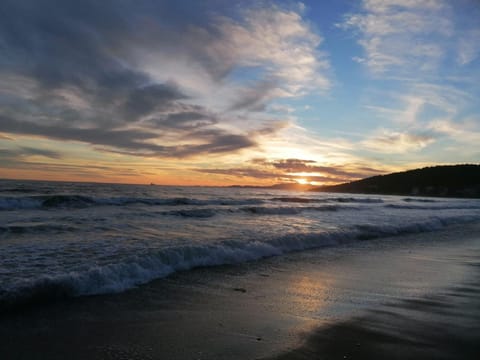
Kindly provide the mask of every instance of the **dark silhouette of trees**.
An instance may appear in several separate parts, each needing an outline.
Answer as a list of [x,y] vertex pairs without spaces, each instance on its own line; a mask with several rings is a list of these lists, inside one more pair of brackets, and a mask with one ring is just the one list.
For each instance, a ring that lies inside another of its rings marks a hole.
[[384,175],[376,176],[357,181],[331,186],[324,186],[314,189],[313,191],[356,193],[379,194],[408,195],[429,196],[462,197],[471,197],[480,198],[480,165],[464,164],[466,165],[438,166],[412,170]]

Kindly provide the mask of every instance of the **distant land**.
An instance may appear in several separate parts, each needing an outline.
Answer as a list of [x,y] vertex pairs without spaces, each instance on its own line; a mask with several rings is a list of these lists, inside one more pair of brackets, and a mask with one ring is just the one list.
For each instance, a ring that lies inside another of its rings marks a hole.
[[336,185],[324,186],[315,186],[306,184],[292,183],[285,183],[268,186],[252,186],[234,185],[228,187],[235,188],[258,188],[278,190],[313,191],[323,192],[356,193],[390,195],[457,197],[480,198],[480,165],[466,164],[460,165],[452,165],[428,167],[383,175],[375,176],[356,181]]
[[375,176],[352,182],[329,186],[314,187],[311,191],[354,193],[376,194],[389,195],[435,196],[446,197],[457,197],[480,198],[480,165],[467,164],[463,165],[435,166],[384,175]]

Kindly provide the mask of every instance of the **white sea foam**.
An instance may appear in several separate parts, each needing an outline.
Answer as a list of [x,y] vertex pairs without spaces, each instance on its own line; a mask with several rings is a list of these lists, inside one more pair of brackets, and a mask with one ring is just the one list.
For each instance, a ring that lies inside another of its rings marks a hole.
[[417,233],[439,230],[449,225],[479,221],[479,216],[459,216],[446,218],[433,217],[427,221],[412,223],[401,226],[385,225],[381,226],[369,224],[358,225],[348,230],[337,229],[329,231],[292,234],[270,239],[245,241],[223,241],[215,244],[201,245],[173,246],[157,250],[147,254],[131,256],[120,262],[100,266],[96,265],[84,269],[61,274],[41,276],[35,279],[21,282],[7,288],[0,288],[0,302],[9,304],[17,302],[33,301],[37,298],[43,299],[58,296],[75,296],[121,292],[155,279],[164,277],[176,271],[187,270],[198,267],[240,263],[267,257],[276,256],[290,252],[335,245],[356,241],[402,234]]

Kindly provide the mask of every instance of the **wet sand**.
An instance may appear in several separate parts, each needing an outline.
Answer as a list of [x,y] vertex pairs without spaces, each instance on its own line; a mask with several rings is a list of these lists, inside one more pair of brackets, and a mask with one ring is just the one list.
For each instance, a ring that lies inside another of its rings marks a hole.
[[370,309],[363,315],[318,328],[310,333],[300,347],[270,358],[279,360],[322,359],[478,359],[480,352],[480,275],[469,281],[421,298],[404,300]]
[[476,359],[480,350],[480,225],[454,227],[440,232],[394,237],[293,254],[240,265],[201,269],[173,275],[122,294],[78,298],[44,305],[19,309],[0,315],[0,359],[303,359],[407,359]]

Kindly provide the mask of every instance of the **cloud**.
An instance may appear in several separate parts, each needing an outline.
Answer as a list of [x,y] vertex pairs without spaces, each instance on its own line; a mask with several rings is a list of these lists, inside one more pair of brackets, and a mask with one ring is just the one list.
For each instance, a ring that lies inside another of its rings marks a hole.
[[222,175],[229,176],[227,177],[245,178],[265,180],[270,180],[270,182],[284,183],[285,182],[294,182],[299,179],[307,178],[310,182],[335,183],[339,183],[348,181],[348,179],[339,177],[320,176],[315,174],[303,175],[302,176],[272,171],[246,167],[245,168],[205,169],[193,169],[196,171],[204,173]]
[[363,0],[357,10],[346,15],[339,27],[351,31],[363,53],[353,59],[369,70],[373,86],[368,91],[374,100],[364,107],[372,111],[381,122],[375,125],[378,130],[371,132],[358,143],[359,148],[379,154],[401,154],[423,152],[414,156],[425,156],[442,161],[449,154],[454,162],[466,157],[459,153],[456,158],[449,149],[452,145],[463,141],[469,144],[471,136],[457,131],[448,126],[450,131],[439,131],[448,128],[444,125],[434,119],[445,119],[450,124],[460,123],[462,118],[476,111],[476,99],[473,95],[477,90],[471,82],[475,76],[472,67],[478,57],[478,12],[478,7],[469,2],[458,4],[442,0]]
[[362,142],[362,145],[368,149],[373,151],[387,154],[402,153],[421,150],[435,141],[435,137],[431,135],[414,133],[390,131],[386,130]]
[[12,141],[15,140],[11,137],[0,133],[0,140],[8,140]]
[[276,89],[276,83],[272,81],[261,81],[249,87],[240,90],[238,96],[230,107],[231,110],[239,110],[260,111],[264,111],[266,108],[266,103],[274,97],[274,93]]
[[207,169],[203,168],[193,169],[193,170],[204,173],[215,174],[227,175],[228,176],[244,178],[245,177],[249,178],[262,179],[268,179],[274,181],[285,177],[281,175],[283,174],[256,168],[244,167],[242,168],[225,168],[223,169],[219,168]]
[[456,143],[463,144],[461,145],[467,144],[476,147],[480,142],[480,133],[479,120],[475,118],[470,120],[471,121],[454,122],[448,119],[436,119],[431,121],[426,125],[429,130],[447,137]]
[[454,25],[448,14],[450,10],[445,2],[441,0],[420,1],[414,0],[401,1],[397,0],[364,0],[360,12],[348,14],[339,26],[344,29],[352,29],[357,32],[359,38],[358,43],[364,49],[364,58],[356,57],[356,61],[363,63],[375,74],[395,71],[397,76],[400,70],[406,74],[413,69],[417,70],[430,71],[436,68],[445,55],[444,43],[454,34]]
[[328,176],[337,176],[345,178],[360,178],[384,172],[380,170],[367,167],[356,166],[349,164],[334,164],[326,166],[317,164],[317,162],[312,160],[292,159],[281,159],[283,160],[272,161],[267,163],[278,169],[281,169],[289,173],[320,173],[325,174]]
[[419,115],[425,104],[425,99],[414,95],[398,95],[396,100],[401,102],[401,106],[404,108],[391,108],[383,106],[371,105],[366,105],[365,108],[371,110],[381,117],[393,122],[407,124],[416,124]]
[[[329,63],[325,56],[317,50],[323,39],[310,28],[298,11],[284,9],[274,5],[266,7],[255,6],[247,9],[242,12],[240,21],[223,16],[218,16],[213,22],[213,26],[219,35],[209,39],[204,50],[206,56],[226,73],[236,66],[254,68],[263,67],[266,71],[266,78],[276,81],[282,85],[283,90],[292,95],[296,95],[306,88],[314,88],[325,90],[330,87],[330,81],[328,75]],[[204,34],[203,30],[198,28],[199,33]],[[218,62],[224,66],[219,66]]]
[[472,63],[480,54],[480,28],[476,28],[467,31],[461,36],[458,42],[458,46],[457,63],[463,66]]
[[[6,0],[0,3],[0,42],[3,55],[0,61],[0,130],[6,134],[38,136],[59,140],[84,142],[95,149],[128,155],[179,158],[196,156],[230,154],[246,149],[258,147],[262,137],[272,135],[284,124],[274,117],[267,121],[255,113],[268,110],[268,104],[276,98],[298,96],[310,90],[327,90],[330,86],[328,59],[318,50],[323,40],[302,17],[301,8],[290,8],[251,1],[239,11],[233,7],[219,4],[215,15],[209,11],[211,3],[137,1],[133,2],[101,1],[34,1],[18,2]],[[197,78],[210,86],[209,91],[196,91],[204,88],[195,83]],[[235,76],[238,71],[247,73],[249,81],[245,82]],[[246,112],[249,118],[245,121],[238,121],[238,111]]]
[[15,163],[24,159],[28,157],[34,156],[38,156],[51,159],[55,159],[57,160],[62,158],[62,155],[58,152],[51,150],[47,149],[43,149],[31,147],[27,147],[23,146],[24,147],[20,147],[11,149],[0,149],[0,158],[2,158],[2,161],[7,161]]
[[184,109],[181,111],[159,114],[148,120],[151,125],[158,128],[175,129],[193,129],[206,127],[218,123],[217,116],[201,110],[197,107],[193,107],[190,111]]
[[112,151],[129,155],[154,157],[154,156],[178,158],[197,156],[208,154],[231,153],[245,148],[257,146],[255,140],[249,135],[231,134],[218,129],[190,132],[183,137],[188,144],[160,145],[152,141],[159,138],[158,134],[137,129],[116,130],[96,128],[92,129],[85,129],[45,126],[32,123],[23,123],[0,116],[0,130],[13,133],[44,136],[55,139],[64,140],[73,140],[95,145],[104,145],[103,151],[109,151],[109,147],[123,149],[123,151]]
[[45,157],[53,159],[58,159],[62,158],[62,155],[58,152],[50,150],[30,147],[21,147],[19,150],[19,154],[24,155],[42,156]]
[[177,150],[177,156],[184,157],[192,156],[200,154],[208,154],[231,153],[239,150],[256,146],[256,142],[249,136],[224,133],[220,131],[215,131],[211,132],[197,132],[189,135],[196,139],[201,138],[207,140],[208,142],[199,145],[179,146]]
[[425,83],[416,81],[403,88],[403,92],[398,91],[391,91],[376,97],[376,102],[382,101],[386,102],[391,106],[373,105],[365,105],[366,108],[372,111],[381,118],[385,119],[391,123],[406,125],[411,129],[421,129],[431,120],[432,112],[446,117],[453,118],[462,112],[469,103],[473,103],[474,99],[469,92],[449,85],[436,83]]
[[102,166],[90,164],[86,165],[81,165],[67,164],[58,162],[54,163],[37,161],[29,161],[16,157],[4,157],[1,155],[6,155],[1,148],[0,150],[0,157],[3,167],[7,169],[22,170],[27,170],[31,177],[32,172],[43,172],[48,171],[49,174],[53,174],[53,177],[65,175],[74,176],[90,179],[93,177],[97,180],[100,178],[107,179],[111,176],[118,178],[119,177],[137,177],[140,175],[148,175],[148,172],[144,171],[139,171],[139,169],[130,167],[106,166]]
[[[282,104],[273,104],[269,106],[269,110],[274,113],[287,115],[292,113],[295,112],[295,108],[294,107]],[[306,104],[305,109],[308,109],[308,105],[307,106]]]
[[154,84],[133,89],[125,100],[124,106],[124,110],[127,120],[134,121],[139,119],[139,117],[163,110],[169,109],[176,100],[186,99],[187,97],[183,94],[180,91],[174,84]]
[[320,165],[315,160],[296,159],[292,158],[286,159],[269,160],[265,158],[255,158],[250,160],[248,165],[243,167],[212,168],[192,169],[199,172],[213,174],[219,174],[231,177],[249,178],[256,180],[269,180],[272,182],[292,182],[302,178],[309,181],[333,184],[354,180],[383,173],[384,171],[361,165],[345,164],[338,164]]

